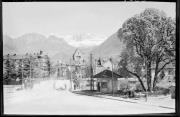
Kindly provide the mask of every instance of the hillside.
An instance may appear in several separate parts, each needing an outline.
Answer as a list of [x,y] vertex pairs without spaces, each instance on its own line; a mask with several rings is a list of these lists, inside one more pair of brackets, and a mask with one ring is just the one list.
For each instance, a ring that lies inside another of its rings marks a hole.
[[[38,52],[41,50],[50,56],[53,61],[61,60],[65,62],[69,62],[76,48],[71,45],[68,44],[67,39],[66,41],[62,38],[57,37],[53,35],[46,37],[43,35],[36,33],[28,33],[30,34],[26,34],[14,39],[6,35],[3,36],[3,54],[8,54],[6,53],[15,54],[13,53],[20,54],[24,54],[28,52],[35,53],[33,52]],[[124,45],[119,39],[117,36],[117,33],[115,33],[108,38],[101,44],[98,47],[97,45],[93,46],[86,46],[78,47],[82,53],[83,53],[86,60],[89,61],[89,58],[91,52],[93,54],[93,58],[105,57],[107,58],[112,57],[119,58],[119,56],[124,46]]]
[[3,42],[3,54],[9,54],[7,53],[12,54],[13,54],[17,52],[17,48],[13,39],[10,37],[6,35],[4,35],[3,38],[4,39]]
[[45,52],[47,54],[52,58],[55,59],[59,59],[63,57],[66,58],[66,56],[70,56],[70,55],[74,50],[75,48],[71,46],[61,38],[55,37],[57,36],[49,36],[48,38],[40,34],[34,33],[28,33],[30,34],[26,34],[14,39],[10,38],[11,37],[5,36],[3,38],[3,53],[4,55],[8,53],[12,54],[16,53],[17,54],[24,54],[28,52],[33,52],[31,53],[38,52],[41,50]]
[[118,57],[122,51],[124,47],[123,41],[122,43],[118,37],[117,38],[117,33],[115,33],[112,35],[105,41],[99,46],[92,50],[93,55],[95,58],[104,57]]

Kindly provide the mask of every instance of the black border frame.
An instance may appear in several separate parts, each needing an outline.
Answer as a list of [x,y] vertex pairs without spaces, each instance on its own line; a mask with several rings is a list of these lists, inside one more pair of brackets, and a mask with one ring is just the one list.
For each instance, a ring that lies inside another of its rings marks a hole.
[[[179,83],[180,85],[179,74],[180,73],[179,66],[179,53],[180,55],[179,49],[180,51],[179,44],[180,44],[179,40],[180,36],[179,35],[180,31],[179,30],[180,26],[179,24],[180,12],[180,8],[179,3],[180,5],[180,0],[164,0],[160,1],[156,0],[116,0],[110,1],[103,0],[105,1],[97,0],[93,0],[91,1],[86,1],[88,2],[121,2],[125,1],[129,2],[142,1],[149,2],[147,1],[154,2],[175,2],[176,4],[176,72],[175,70],[176,76],[176,105],[176,113],[167,113],[149,114],[139,114],[121,115],[117,115],[120,116],[180,116],[179,101],[180,88]],[[3,15],[2,10],[2,2],[75,2],[71,0],[64,1],[66,0],[59,1],[57,0],[50,0],[52,1],[44,0],[2,0],[0,10],[1,10],[0,14],[1,22],[0,26],[1,30],[0,50],[1,50],[0,54],[1,56],[0,63],[2,66],[1,68],[3,67],[3,32],[3,23],[2,19]],[[1,77],[0,81],[0,112],[1,116],[37,116],[35,115],[26,115],[10,114],[6,114],[2,113],[4,112],[3,93],[3,78]],[[61,115],[36,115],[39,116],[63,116]],[[82,0],[81,0],[74,1],[76,2],[86,2]],[[1,76],[4,76],[3,75],[3,70],[1,69]],[[83,115],[73,115],[76,116],[85,116]],[[89,116],[97,116],[95,115],[86,115]],[[116,115],[111,115],[114,116],[118,116]],[[104,115],[102,116],[106,116],[108,115]],[[67,116],[69,116],[68,114]],[[100,114],[99,116],[101,116]]]

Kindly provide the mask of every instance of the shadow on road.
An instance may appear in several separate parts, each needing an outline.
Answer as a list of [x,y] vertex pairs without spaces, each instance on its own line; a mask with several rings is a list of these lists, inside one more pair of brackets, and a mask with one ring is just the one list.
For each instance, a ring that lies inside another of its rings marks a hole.
[[[158,105],[149,104],[145,102],[141,102],[136,99],[130,98],[125,98],[119,97],[118,99],[118,95],[114,95],[113,97],[113,95],[109,93],[105,93],[94,91],[85,90],[83,91],[72,91],[72,93],[80,95],[84,95],[89,96],[101,98],[114,100],[123,102],[134,103],[144,105],[149,105],[158,107],[170,109],[175,109],[170,107]],[[128,100],[129,99],[131,100]]]
[[[96,97],[108,99],[119,101],[127,102],[134,103],[138,103],[136,102],[130,101],[118,99],[115,99],[112,97],[109,97],[112,96],[112,94],[107,94],[99,92],[93,91],[73,91],[72,93],[78,94],[79,95],[83,95]],[[106,97],[106,96],[110,96],[108,97]],[[116,95],[116,97],[117,97],[117,96]]]

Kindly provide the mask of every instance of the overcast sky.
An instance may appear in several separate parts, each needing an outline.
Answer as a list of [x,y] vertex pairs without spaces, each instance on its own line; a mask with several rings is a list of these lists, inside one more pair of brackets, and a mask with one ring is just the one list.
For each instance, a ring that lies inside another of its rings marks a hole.
[[150,3],[152,2],[130,2],[132,3],[126,2],[24,2],[4,3],[3,1],[3,33],[15,38],[22,35],[26,33],[31,33],[33,32],[42,34],[46,36],[53,34],[57,36],[63,36],[75,34],[85,33],[89,33],[101,36],[108,37],[118,30],[126,19],[131,17],[141,12],[146,8],[157,8],[166,12],[167,16],[175,18],[175,3],[167,3],[159,2],[161,3],[156,2]]

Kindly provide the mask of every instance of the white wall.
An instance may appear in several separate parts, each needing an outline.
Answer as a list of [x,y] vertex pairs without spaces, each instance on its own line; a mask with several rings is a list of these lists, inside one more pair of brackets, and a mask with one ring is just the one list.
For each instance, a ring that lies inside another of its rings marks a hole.
[[[66,90],[69,90],[71,88],[70,80],[56,80],[54,81],[54,87],[55,89],[59,89],[62,88],[65,89],[66,86]],[[72,84],[74,84],[72,83]],[[72,86],[74,86],[72,85]]]
[[[102,78],[104,79],[99,79],[98,82],[107,82],[107,88],[102,88],[102,86],[100,91],[103,92],[107,92],[111,93],[112,91],[112,80],[109,78]],[[115,93],[118,89],[118,84],[116,79],[114,79],[113,84],[114,89],[113,87],[114,91]]]

